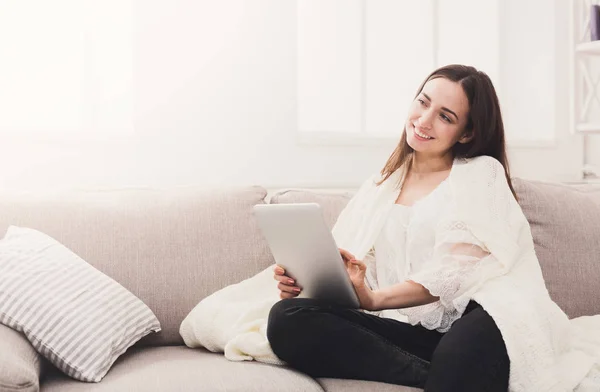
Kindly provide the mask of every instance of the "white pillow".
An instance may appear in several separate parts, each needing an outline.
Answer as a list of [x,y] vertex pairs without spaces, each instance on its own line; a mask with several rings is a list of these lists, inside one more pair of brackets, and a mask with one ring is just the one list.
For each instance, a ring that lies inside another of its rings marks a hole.
[[81,381],[98,382],[104,377],[116,359],[137,341],[149,333],[160,331],[160,323],[152,311],[139,299],[121,285],[92,266],[54,239],[36,230],[11,226],[0,243],[0,323],[24,333],[36,350],[67,375]]

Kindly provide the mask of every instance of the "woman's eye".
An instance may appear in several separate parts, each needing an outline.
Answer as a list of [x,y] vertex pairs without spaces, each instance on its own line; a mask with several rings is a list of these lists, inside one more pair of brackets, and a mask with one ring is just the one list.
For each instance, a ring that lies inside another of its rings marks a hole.
[[442,120],[449,123],[450,122],[450,118],[447,116],[443,114],[441,114],[441,118],[444,119]]
[[425,102],[424,100],[419,98],[418,101],[422,106],[425,106]]

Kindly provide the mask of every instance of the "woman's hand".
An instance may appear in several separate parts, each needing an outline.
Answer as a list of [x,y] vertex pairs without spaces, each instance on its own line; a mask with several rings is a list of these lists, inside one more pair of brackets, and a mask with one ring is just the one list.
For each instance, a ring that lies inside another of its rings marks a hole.
[[376,303],[376,297],[373,291],[365,284],[365,276],[367,267],[366,264],[359,260],[356,260],[355,256],[342,248],[339,249],[346,267],[347,272],[354,287],[354,289],[358,297],[360,303],[360,307],[365,310],[376,310],[375,301]]
[[280,282],[278,284],[278,288],[280,291],[280,299],[292,298],[296,297],[301,293],[302,289],[298,286],[294,280],[285,274],[285,270],[280,265],[276,265],[274,269],[274,279]]
[[[302,292],[302,288],[298,286],[294,280],[285,273],[285,269],[277,264],[274,269],[274,279],[278,281],[278,288],[280,291],[280,299],[292,298],[296,297]],[[352,259],[355,257],[350,253],[342,249],[339,249],[343,259]]]

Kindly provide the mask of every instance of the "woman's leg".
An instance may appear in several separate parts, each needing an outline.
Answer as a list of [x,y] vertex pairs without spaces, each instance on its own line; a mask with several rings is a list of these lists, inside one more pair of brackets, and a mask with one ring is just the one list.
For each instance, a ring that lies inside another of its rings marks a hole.
[[325,304],[317,300],[296,298],[279,301],[272,307],[269,317],[267,335],[272,348],[276,355],[293,367],[314,377],[325,377],[370,380],[409,386],[423,387],[426,378],[432,353],[443,335],[435,331],[364,313],[359,311]]
[[474,302],[470,302],[467,312],[453,324],[451,328],[443,337],[434,351],[428,378],[425,388],[426,392],[458,391],[467,392],[475,391],[480,392],[506,392],[508,388],[510,362],[502,336],[493,319],[483,308]]

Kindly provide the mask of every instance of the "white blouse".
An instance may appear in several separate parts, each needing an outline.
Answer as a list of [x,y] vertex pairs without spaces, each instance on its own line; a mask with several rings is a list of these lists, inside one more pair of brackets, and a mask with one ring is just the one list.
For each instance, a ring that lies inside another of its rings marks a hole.
[[[415,325],[420,324],[428,329],[446,333],[454,321],[460,318],[470,299],[462,297],[457,304],[454,294],[459,291],[462,282],[474,273],[478,260],[490,254],[483,250],[483,245],[467,230],[458,232],[462,235],[450,242],[468,247],[467,252],[448,252],[448,257],[434,257],[436,227],[439,223],[443,210],[450,195],[447,181],[444,181],[428,195],[411,206],[395,204],[391,210],[376,240],[372,250],[365,259],[368,268],[367,281],[370,287],[383,289],[407,280],[411,280],[421,284],[441,299],[431,304],[401,309],[389,309],[379,312],[378,316],[395,319]],[[407,234],[415,212],[422,213],[426,211],[428,219],[421,220],[426,224],[419,227],[418,248],[422,251],[416,256],[407,253]]]

